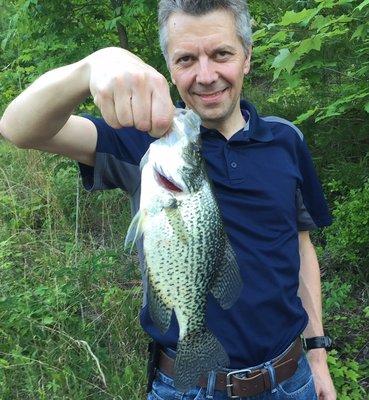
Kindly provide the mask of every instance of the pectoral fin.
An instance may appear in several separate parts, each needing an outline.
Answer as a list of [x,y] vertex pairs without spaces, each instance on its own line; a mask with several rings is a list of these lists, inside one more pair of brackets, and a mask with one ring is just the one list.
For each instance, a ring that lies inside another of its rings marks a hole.
[[140,210],[136,213],[136,214],[132,220],[127,232],[124,245],[125,249],[126,249],[130,246],[130,252],[132,252],[134,246],[139,238],[142,236],[143,232],[143,225],[145,217],[145,212]]
[[217,269],[216,275],[213,284],[211,288],[211,292],[223,309],[228,309],[236,302],[241,292],[243,284],[235,256],[235,254],[229,242],[228,238],[225,239],[225,249],[223,257]]

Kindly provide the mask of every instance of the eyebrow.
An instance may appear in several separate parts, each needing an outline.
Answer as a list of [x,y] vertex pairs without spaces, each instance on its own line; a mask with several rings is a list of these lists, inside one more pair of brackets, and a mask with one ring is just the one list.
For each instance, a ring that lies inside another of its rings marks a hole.
[[[194,52],[192,52],[188,50],[182,50],[178,49],[180,50],[175,50],[172,59],[173,60],[184,57],[189,56],[193,56]],[[217,53],[218,52],[227,51],[231,52],[235,52],[236,50],[235,48],[229,45],[219,45],[221,46],[215,48],[212,52],[211,55],[213,55]]]
[[218,47],[212,52],[213,54],[217,52],[227,51],[231,52],[235,52],[236,50],[235,48],[229,45],[222,45]]

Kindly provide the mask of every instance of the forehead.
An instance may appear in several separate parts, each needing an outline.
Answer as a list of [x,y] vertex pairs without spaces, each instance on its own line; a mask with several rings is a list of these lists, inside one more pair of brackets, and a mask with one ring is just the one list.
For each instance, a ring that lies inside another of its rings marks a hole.
[[201,47],[213,47],[221,45],[225,45],[242,46],[241,42],[236,33],[235,22],[234,16],[230,12],[223,10],[218,10],[199,16],[195,16],[183,13],[175,13],[171,15],[167,22],[168,36],[168,52],[171,53],[177,50]]

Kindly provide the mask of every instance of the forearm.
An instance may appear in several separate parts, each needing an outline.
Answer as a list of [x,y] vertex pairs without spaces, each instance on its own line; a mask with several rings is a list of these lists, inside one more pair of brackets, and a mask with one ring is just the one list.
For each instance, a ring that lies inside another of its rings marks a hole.
[[[308,232],[299,232],[299,239],[300,265],[300,276],[299,295],[302,301],[304,307],[309,317],[309,321],[306,328],[303,333],[304,337],[306,338],[324,335],[322,320],[322,310],[321,291],[320,270],[315,250],[310,240]],[[324,348],[312,349],[307,352],[307,356],[314,379],[314,383],[317,395],[317,398],[324,400],[336,400],[336,393],[329,371],[327,361],[327,354]]]
[[87,64],[83,61],[69,65],[47,72],[39,78],[15,99],[8,107],[5,111],[0,123],[0,131],[3,136],[21,148],[30,146],[34,143],[46,141],[58,133],[65,124],[76,106],[82,102],[89,94],[89,90]]
[[[319,265],[314,247],[310,240],[307,232],[300,232],[300,276],[299,295],[302,301],[304,307],[309,317],[309,321],[303,333],[306,338],[325,335],[322,322],[322,306],[321,285]],[[326,351],[323,349],[315,349],[308,352],[308,356],[311,357],[326,358]]]

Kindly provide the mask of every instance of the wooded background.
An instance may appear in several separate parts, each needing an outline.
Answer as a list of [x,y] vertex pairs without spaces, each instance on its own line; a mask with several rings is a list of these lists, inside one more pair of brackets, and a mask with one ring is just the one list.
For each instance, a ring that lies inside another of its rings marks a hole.
[[[0,399],[144,399],[146,347],[147,339],[138,324],[141,292],[136,256],[124,253],[122,243],[130,218],[127,197],[120,190],[90,194],[82,190],[75,163],[62,157],[19,149],[0,139]],[[245,78],[244,96],[254,102],[261,113],[281,116],[294,121],[305,134],[334,217],[333,226],[313,233],[322,271],[325,329],[335,339],[335,349],[329,355],[330,368],[340,400],[368,399],[369,375],[369,280],[369,31],[369,0],[249,0],[249,6],[253,18],[254,46],[251,74]],[[11,100],[40,75],[50,69],[74,62],[103,47],[121,46],[129,49],[168,77],[157,39],[156,13],[157,1],[121,0],[88,1],[84,0],[28,0],[0,1],[0,115]],[[76,112],[98,113],[90,98]],[[172,88],[173,100],[179,97]]]

